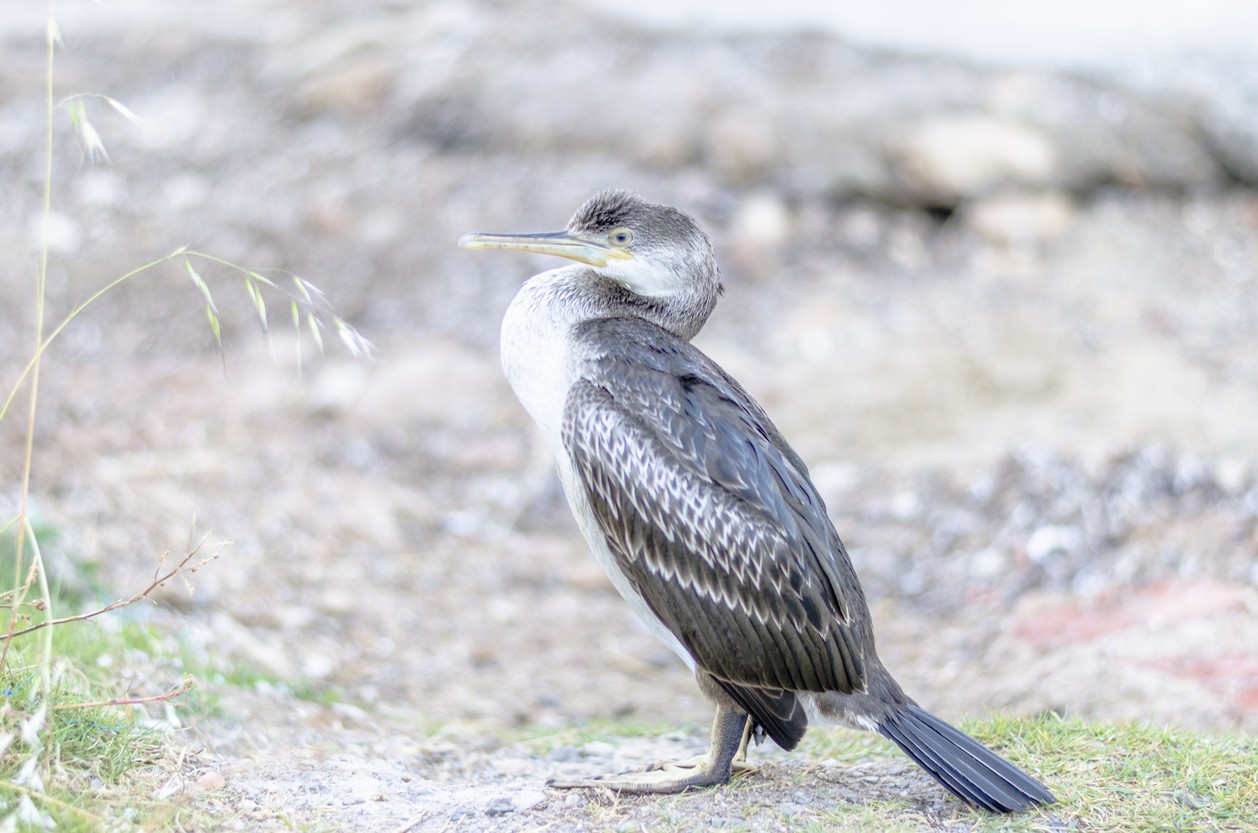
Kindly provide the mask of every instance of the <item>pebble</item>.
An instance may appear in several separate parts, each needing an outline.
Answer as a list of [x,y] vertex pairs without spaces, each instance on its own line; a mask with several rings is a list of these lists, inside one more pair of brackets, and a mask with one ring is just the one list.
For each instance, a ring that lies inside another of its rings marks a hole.
[[980,235],[994,242],[1005,244],[1049,241],[1062,237],[1072,228],[1075,215],[1073,203],[1064,195],[1057,192],[1043,192],[1033,194],[1021,193],[996,195],[977,201],[967,208],[964,215],[967,225]]
[[1241,494],[1247,488],[1249,477],[1248,466],[1244,460],[1236,458],[1226,458],[1215,463],[1215,479],[1220,488],[1226,493],[1233,496]]
[[547,796],[545,792],[537,789],[526,789],[514,794],[510,798],[510,802],[516,811],[523,811],[535,808],[547,801]]
[[755,251],[772,249],[782,245],[790,236],[792,225],[789,210],[780,198],[770,193],[759,193],[749,197],[740,204],[731,223],[731,238],[736,247]]
[[208,790],[213,790],[220,789],[226,786],[226,779],[219,771],[209,771],[200,776],[196,782],[201,788]]
[[1027,540],[1026,547],[1027,556],[1036,562],[1041,562],[1054,553],[1059,552],[1071,552],[1081,544],[1082,536],[1077,527],[1060,525],[1046,525],[1035,529]]
[[995,548],[989,547],[981,550],[972,555],[969,562],[969,571],[972,576],[983,579],[996,579],[1007,572],[1009,560],[1007,554]]
[[1008,185],[1043,185],[1052,182],[1057,168],[1057,152],[1050,139],[1034,126],[1014,120],[986,115],[955,115],[929,118],[912,127],[897,147],[899,159],[911,185],[939,199],[952,200],[984,194]]
[[395,68],[382,58],[368,55],[349,60],[344,60],[332,66],[321,67],[297,88],[295,95],[298,106],[308,112],[340,111],[360,117],[366,116],[380,107],[394,81]]
[[515,807],[511,799],[507,797],[500,797],[491,802],[485,809],[485,815],[494,817],[508,814],[515,811]]
[[310,654],[303,657],[301,663],[302,673],[311,680],[324,680],[333,674],[339,666],[337,660],[330,655],[316,654]]

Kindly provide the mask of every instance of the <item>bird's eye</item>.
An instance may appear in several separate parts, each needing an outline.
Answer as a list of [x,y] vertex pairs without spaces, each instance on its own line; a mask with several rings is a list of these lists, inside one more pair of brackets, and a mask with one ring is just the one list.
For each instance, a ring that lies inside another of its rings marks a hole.
[[633,233],[628,229],[623,227],[612,230],[609,234],[609,243],[614,246],[623,248],[631,244],[633,240]]

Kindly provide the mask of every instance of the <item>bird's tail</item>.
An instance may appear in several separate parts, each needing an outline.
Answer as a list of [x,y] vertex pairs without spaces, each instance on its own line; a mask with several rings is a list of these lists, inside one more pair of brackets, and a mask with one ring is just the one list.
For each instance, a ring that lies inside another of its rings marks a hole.
[[891,711],[878,723],[878,731],[897,745],[911,758],[949,791],[968,804],[993,812],[1004,813],[1024,811],[1036,805],[1053,803],[1056,799],[1043,785],[975,740],[910,702]]

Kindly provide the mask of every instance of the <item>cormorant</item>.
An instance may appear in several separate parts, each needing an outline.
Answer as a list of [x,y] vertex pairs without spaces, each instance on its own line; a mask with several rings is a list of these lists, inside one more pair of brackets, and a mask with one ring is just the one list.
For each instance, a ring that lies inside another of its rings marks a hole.
[[1044,786],[976,741],[919,707],[886,670],[876,654],[871,618],[858,578],[804,464],[756,401],[722,367],[689,343],[710,316],[723,289],[710,239],[689,214],[613,189],[591,197],[561,231],[536,234],[465,234],[462,247],[540,252],[576,261],[527,280],[503,318],[501,348],[503,368],[514,392],[550,441],[567,499],[590,547],[615,586],[649,628],[685,661],[716,710],[709,753],[692,762],[655,764],[637,771],[550,784],[565,787],[602,786],[624,793],[668,793],[726,783],[750,736],[767,735],[788,751],[798,744],[813,717],[885,735],[961,801],[993,812],[1012,812],[1055,801]]

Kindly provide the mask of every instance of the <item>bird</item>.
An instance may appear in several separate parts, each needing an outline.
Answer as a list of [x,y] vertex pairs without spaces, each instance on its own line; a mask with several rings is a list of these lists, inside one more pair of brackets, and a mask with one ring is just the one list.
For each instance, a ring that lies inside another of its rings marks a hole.
[[1056,801],[1047,787],[972,738],[928,712],[907,696],[877,655],[871,616],[859,579],[805,464],[753,397],[724,369],[691,343],[725,292],[711,239],[689,213],[613,188],[597,193],[580,206],[562,231],[520,234],[468,232],[458,242],[464,249],[539,252],[572,262],[525,280],[502,319],[500,350],[504,374],[517,397],[549,442],[569,506],[596,559],[641,621],[691,668],[701,692],[716,706],[709,750],[697,759],[650,764],[628,772],[548,782],[551,787],[603,787],[622,794],[666,794],[727,783],[746,764],[747,743],[770,738],[787,751],[797,747],[812,720],[883,734],[959,800],[994,813],[1020,812]]

